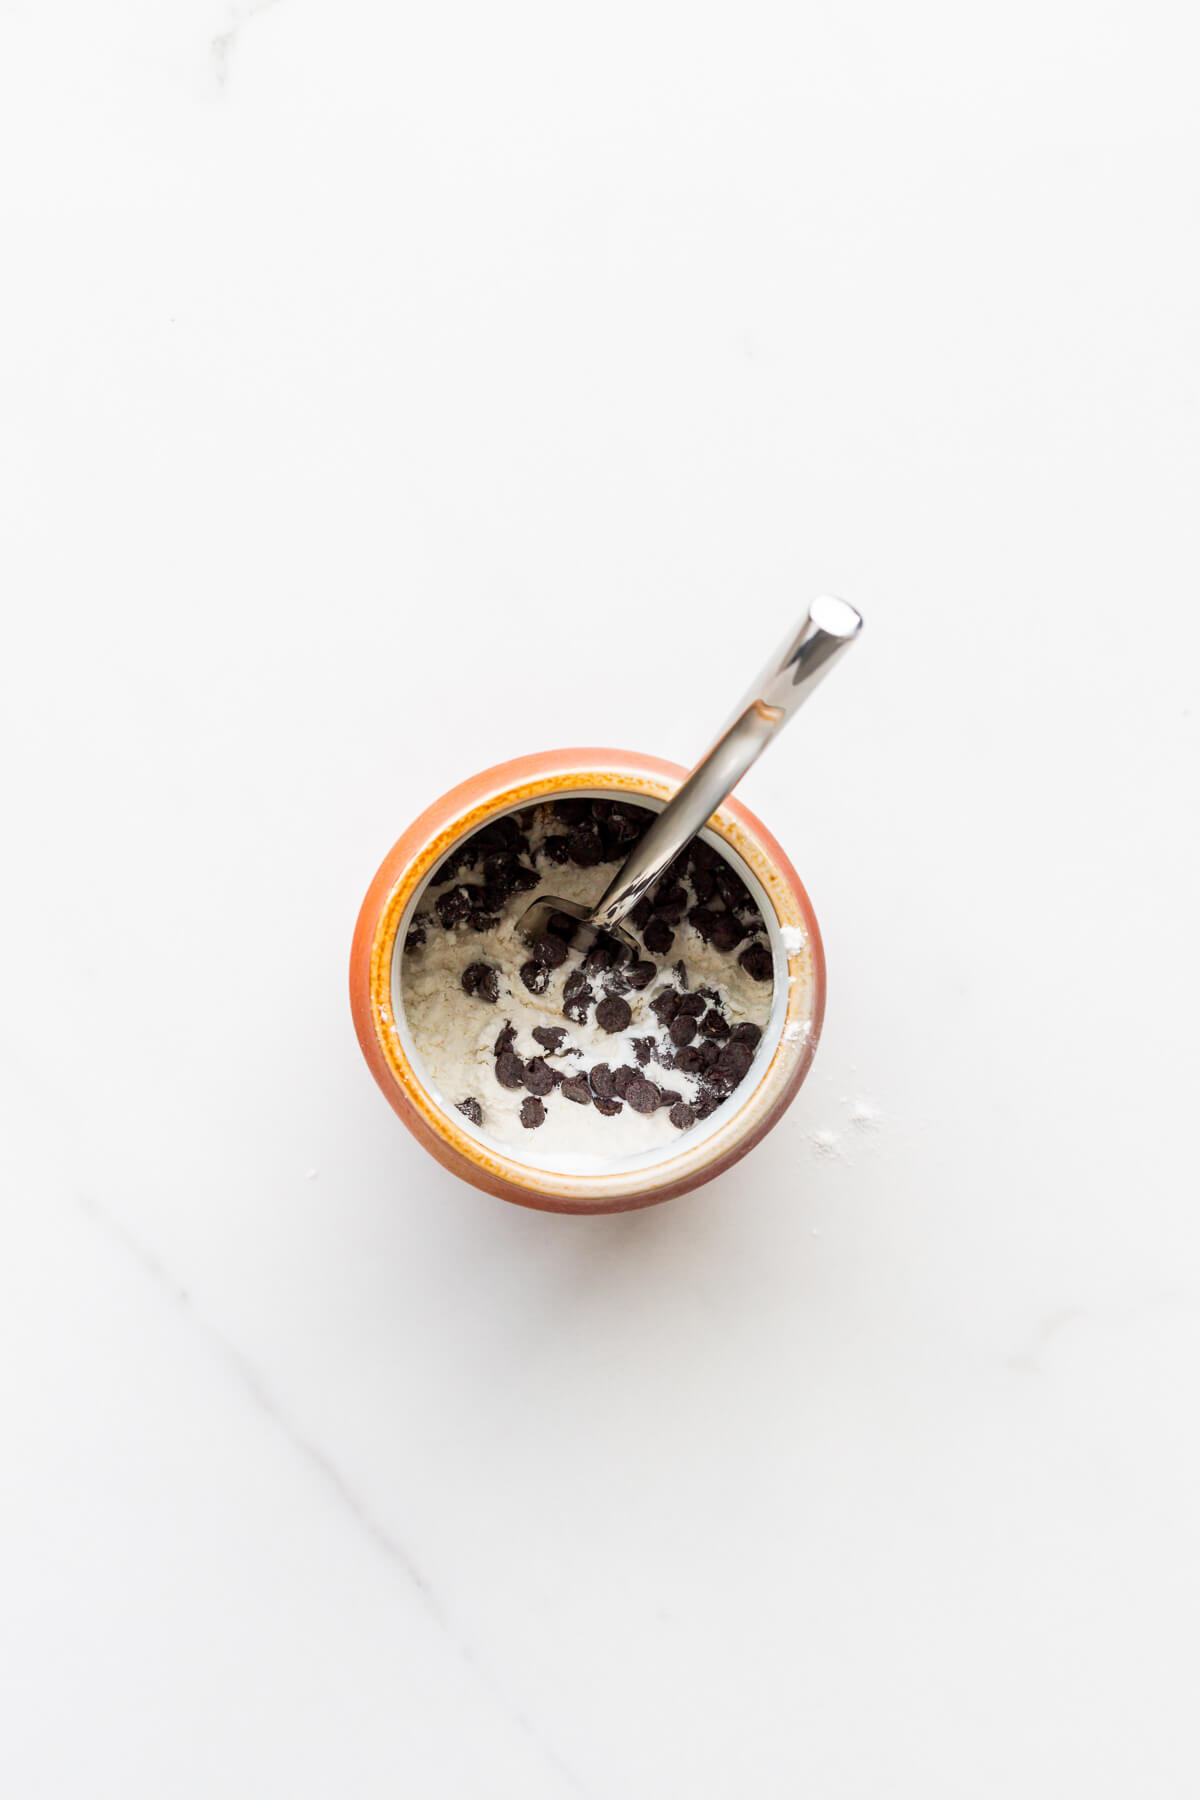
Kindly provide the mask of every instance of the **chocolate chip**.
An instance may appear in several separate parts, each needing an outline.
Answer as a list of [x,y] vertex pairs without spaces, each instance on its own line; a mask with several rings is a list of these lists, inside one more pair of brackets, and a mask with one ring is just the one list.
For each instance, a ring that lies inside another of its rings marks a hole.
[[533,947],[534,959],[548,970],[557,968],[567,959],[568,947],[561,937],[547,933],[537,939]]
[[579,1076],[562,1081],[561,1092],[563,1097],[578,1104],[590,1105],[592,1096],[587,1080]]
[[717,1063],[720,1053],[718,1045],[711,1039],[707,1039],[697,1047],[703,1069],[708,1069]]
[[721,1050],[717,1068],[730,1076],[735,1085],[742,1080],[749,1069],[753,1060],[753,1050],[748,1044],[738,1041],[730,1041]]
[[640,1079],[637,1068],[631,1065],[619,1065],[612,1073],[612,1083],[613,1091],[620,1099],[625,1099],[632,1084]]
[[566,1031],[561,1027],[537,1026],[532,1029],[532,1037],[544,1047],[547,1052],[552,1054],[560,1050],[566,1038]]
[[738,959],[739,966],[753,979],[760,982],[768,980],[772,977],[772,957],[768,948],[762,942],[754,942],[742,951]]
[[731,1042],[748,1044],[752,1048],[756,1047],[762,1036],[761,1027],[751,1022],[745,1022],[735,1026],[731,1033]]
[[671,1066],[689,1074],[698,1073],[705,1065],[701,1049],[695,1046],[688,1046],[681,1049],[675,1054]]
[[593,1066],[589,1077],[592,1090],[598,1096],[605,1099],[611,1098],[614,1092],[614,1083],[612,1070],[606,1062],[602,1062]]
[[531,958],[521,965],[519,972],[520,978],[525,987],[533,994],[542,994],[549,985],[550,970],[537,961]]
[[625,1030],[631,1022],[632,1012],[630,1005],[625,999],[615,996],[610,996],[600,1002],[596,1009],[596,1021],[608,1034]]
[[716,891],[716,875],[710,870],[693,867],[689,876],[693,892],[698,903],[703,904],[710,900]]
[[530,1129],[540,1127],[545,1120],[545,1109],[541,1099],[530,1095],[522,1103],[520,1110],[520,1121],[523,1127]]
[[581,970],[576,970],[566,977],[563,992],[563,1013],[575,1023],[583,1023],[586,1019],[589,1005],[593,997],[593,990]]
[[597,1110],[606,1116],[615,1116],[623,1111],[623,1103],[615,1098],[606,1098],[596,1095],[593,1102]]
[[698,992],[684,994],[680,997],[676,1014],[698,1019],[705,1013],[707,1003],[703,994]]
[[677,1015],[681,1006],[680,996],[672,990],[667,989],[655,996],[650,1003],[651,1009],[662,1025],[667,1026]]
[[734,1080],[719,1064],[707,1070],[702,1078],[702,1090],[719,1098],[724,1098],[736,1084]]
[[441,923],[447,930],[465,920],[472,909],[472,901],[470,892],[467,887],[460,885],[449,889],[437,897],[435,908]]
[[478,1100],[471,1096],[457,1103],[457,1109],[476,1126],[481,1126],[483,1121],[483,1115],[481,1106]]
[[652,915],[651,901],[644,895],[633,907],[628,915],[630,923],[638,930],[642,930],[649,921]]
[[516,1038],[516,1029],[511,1023],[506,1021],[498,1034],[494,1044],[493,1053],[497,1057],[513,1048]]
[[578,922],[569,915],[561,911],[556,910],[549,917],[546,928],[548,933],[560,937],[569,944],[576,933]]
[[589,949],[583,963],[583,970],[590,974],[602,972],[612,967],[617,962],[619,947],[613,938],[606,934],[599,934]]
[[602,982],[606,993],[620,995],[629,991],[630,985],[626,975],[622,970],[613,968],[604,972]]
[[404,948],[405,952],[409,953],[424,945],[426,940],[427,922],[427,915],[417,914],[414,918],[406,934]]
[[727,1020],[717,1007],[711,1007],[700,1021],[699,1030],[705,1036],[711,1038],[726,1038],[729,1034],[730,1028]]
[[716,880],[718,890],[731,908],[736,908],[752,904],[749,892],[745,885],[728,865],[722,862],[716,870]]
[[696,931],[703,941],[707,942],[720,915],[704,905],[697,905],[691,909],[688,915],[688,921]]
[[648,1114],[656,1110],[659,1103],[659,1090],[653,1082],[641,1077],[636,1077],[628,1083],[625,1095],[628,1104],[636,1111],[643,1114]]
[[577,825],[589,820],[591,816],[591,803],[588,799],[574,798],[562,798],[555,801],[554,806],[555,815],[566,825]]
[[720,853],[704,840],[697,838],[692,841],[689,852],[689,860],[693,868],[701,868],[714,871],[723,862]]
[[498,999],[499,979],[497,968],[484,962],[473,962],[463,969],[460,979],[462,988],[468,995],[479,998],[489,1003],[494,1003]]
[[486,932],[494,928],[499,922],[499,918],[496,912],[480,908],[475,908],[469,913],[468,920],[471,929],[480,933]]
[[692,1017],[681,1012],[671,1021],[668,1034],[672,1043],[679,1048],[689,1045],[697,1034],[697,1021]]
[[659,1105],[669,1107],[682,1099],[682,1095],[676,1090],[664,1089],[660,1088],[659,1093]]
[[671,1106],[668,1116],[671,1123],[682,1131],[695,1123],[696,1114],[692,1106],[681,1100]]
[[527,1062],[524,1069],[524,1083],[529,1092],[537,1096],[544,1096],[551,1092],[555,1084],[553,1072],[543,1057],[537,1056]]
[[[484,858],[482,869],[485,884],[505,898],[517,891],[517,872],[520,867],[519,860],[511,849],[500,849]],[[534,875],[535,884],[538,878]]]
[[643,1066],[647,1065],[653,1054],[655,1046],[655,1040],[653,1036],[643,1036],[630,1039],[638,1064]]
[[664,887],[660,886],[653,899],[653,913],[676,923],[682,918],[687,906],[687,894],[682,885],[676,883]]
[[517,1089],[524,1085],[524,1065],[520,1057],[509,1049],[497,1056],[495,1067],[496,1078],[500,1085],[509,1089]]
[[644,928],[642,935],[644,947],[652,954],[662,955],[669,951],[674,941],[674,932],[665,919],[654,917]]
[[570,860],[578,866],[585,868],[596,867],[605,860],[604,845],[599,831],[594,823],[590,822],[571,831],[568,836]]
[[657,966],[652,962],[642,959],[632,962],[624,972],[625,978],[630,988],[639,991],[645,988],[657,975]]
[[686,990],[689,986],[687,966],[683,959],[679,959],[673,965],[673,972],[680,987]]
[[557,865],[566,865],[571,859],[569,839],[564,835],[553,835],[546,838],[541,847],[548,860]]
[[732,914],[725,914],[718,917],[710,934],[709,941],[717,950],[728,953],[746,936],[746,930]]

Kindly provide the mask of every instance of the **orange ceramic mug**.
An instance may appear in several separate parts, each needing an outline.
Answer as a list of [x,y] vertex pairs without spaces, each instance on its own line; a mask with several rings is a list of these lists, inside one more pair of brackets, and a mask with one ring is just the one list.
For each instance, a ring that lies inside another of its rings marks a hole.
[[374,877],[359,914],[351,955],[350,992],[354,1022],[365,1059],[391,1105],[424,1147],[455,1175],[503,1199],[544,1210],[580,1213],[617,1212],[666,1200],[713,1178],[746,1154],[782,1116],[806,1076],[819,1039],[825,1003],[825,964],[819,929],[808,897],[791,863],[762,823],[738,801],[728,798],[701,833],[744,880],[765,919],[774,962],[773,1003],[751,1069],[728,1102],[665,1146],[614,1159],[594,1171],[563,1170],[532,1152],[521,1160],[473,1134],[455,1108],[426,1077],[403,1015],[399,951],[430,875],[459,842],[499,815],[551,799],[610,796],[657,810],[674,795],[688,771],[661,759],[618,750],[586,748],[538,753],[495,766],[452,789],[424,812],[394,845]]

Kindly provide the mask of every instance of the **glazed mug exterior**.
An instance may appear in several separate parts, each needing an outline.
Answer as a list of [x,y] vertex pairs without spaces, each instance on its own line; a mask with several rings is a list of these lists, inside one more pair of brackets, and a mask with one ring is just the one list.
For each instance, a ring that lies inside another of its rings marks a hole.
[[795,1096],[812,1063],[824,1018],[825,964],[819,928],[806,891],[780,846],[756,817],[737,800],[728,799],[705,829],[758,890],[774,961],[773,1010],[752,1069],[730,1100],[701,1127],[693,1127],[663,1154],[636,1167],[594,1171],[556,1170],[523,1161],[471,1134],[457,1111],[424,1084],[404,1042],[408,1034],[398,1026],[395,971],[398,934],[429,876],[460,841],[500,814],[537,803],[587,792],[656,805],[670,800],[688,772],[662,759],[614,749],[584,748],[544,752],[518,758],[483,771],[444,794],[409,827],[385,858],[365,895],[355,931],[350,962],[350,998],[356,1032],[366,1061],[387,1099],[414,1136],[444,1167],[476,1187],[516,1204],[558,1212],[603,1214],[651,1205],[697,1187],[736,1163],[775,1125]]

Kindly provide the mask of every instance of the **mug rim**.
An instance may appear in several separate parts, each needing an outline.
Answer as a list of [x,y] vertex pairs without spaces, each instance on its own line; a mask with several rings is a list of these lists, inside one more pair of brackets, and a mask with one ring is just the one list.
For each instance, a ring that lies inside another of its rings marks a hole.
[[796,872],[767,828],[739,800],[727,799],[705,826],[744,862],[760,883],[774,912],[767,931],[787,966],[787,1007],[771,1059],[750,1092],[722,1123],[693,1145],[682,1135],[678,1149],[633,1171],[560,1171],[528,1164],[467,1132],[428,1094],[401,1041],[393,1011],[393,965],[398,932],[405,913],[430,874],[462,839],[505,812],[589,788],[629,799],[670,800],[688,773],[680,766],[655,757],[606,748],[572,748],[519,757],[487,768],[450,789],[418,816],[384,859],[364,899],[354,937],[350,974],[352,1013],[362,1052],[385,1096],[414,1135],[446,1168],[483,1190],[536,1209],[586,1213],[616,1211],[657,1203],[710,1179],[744,1155],[782,1115],[811,1067],[824,1017],[826,978],[823,944],[812,904]]

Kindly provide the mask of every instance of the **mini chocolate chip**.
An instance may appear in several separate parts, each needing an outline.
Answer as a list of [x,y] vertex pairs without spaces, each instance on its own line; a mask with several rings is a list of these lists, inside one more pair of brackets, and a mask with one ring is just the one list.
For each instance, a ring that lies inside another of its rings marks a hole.
[[485,884],[493,888],[504,897],[508,897],[517,890],[517,871],[520,866],[517,856],[509,849],[500,849],[489,855],[483,861],[482,868]]
[[683,959],[678,959],[673,965],[673,973],[680,987],[686,990],[689,986],[687,966]]
[[568,952],[567,946],[561,937],[547,933],[536,940],[533,950],[535,960],[547,969],[555,969],[565,962]]
[[742,881],[727,864],[722,863],[715,872],[718,890],[732,909],[752,903],[748,890]]
[[710,932],[709,941],[717,950],[728,953],[747,935],[745,929],[732,914],[725,914],[718,917]]
[[479,998],[489,1003],[494,1003],[498,999],[499,985],[498,971],[495,967],[483,962],[474,962],[463,970],[460,978],[462,988],[468,995]]
[[557,865],[564,865],[571,860],[569,839],[564,835],[553,835],[546,838],[541,847],[548,860]]
[[703,941],[707,942],[720,915],[706,906],[696,905],[688,914],[688,921],[696,931]]
[[560,1050],[566,1038],[565,1029],[555,1026],[535,1026],[532,1031],[533,1038],[544,1047],[547,1052],[552,1054]]
[[698,1073],[705,1065],[703,1056],[700,1048],[693,1045],[680,1049],[674,1056],[671,1066],[689,1074]]
[[674,1045],[681,1048],[690,1044],[696,1035],[698,1027],[695,1018],[681,1012],[673,1019],[669,1028],[669,1037]]
[[589,990],[586,996],[582,996],[571,1000],[564,1001],[562,1009],[564,1015],[575,1024],[581,1024],[586,1023],[591,996]]
[[537,961],[531,958],[521,965],[519,972],[522,983],[532,994],[541,994],[546,990],[550,979],[550,970]]
[[687,908],[687,894],[682,885],[676,883],[664,887],[660,886],[653,899],[653,911],[655,915],[664,917],[673,922],[678,922]]
[[644,1066],[649,1062],[654,1051],[655,1041],[654,1036],[642,1036],[630,1039],[638,1064]]
[[563,992],[564,999],[569,1001],[582,998],[588,999],[592,998],[592,990],[582,971],[576,970],[566,977]]
[[631,1107],[639,1113],[648,1114],[656,1110],[659,1103],[659,1090],[654,1083],[641,1077],[635,1077],[626,1088],[625,1097]]
[[760,982],[768,980],[772,977],[772,957],[768,948],[760,942],[753,942],[742,951],[738,959],[739,966],[753,979]]
[[468,889],[461,885],[450,889],[438,896],[435,906],[441,924],[448,929],[461,922],[467,918],[472,908],[472,900]]
[[649,921],[652,915],[651,901],[644,895],[629,912],[629,920],[635,929],[642,930]]
[[522,1103],[520,1110],[520,1121],[523,1127],[531,1129],[541,1126],[545,1118],[545,1109],[541,1099],[530,1095]]
[[702,1077],[702,1086],[705,1091],[720,1098],[725,1097],[736,1084],[733,1078],[719,1065],[708,1069]]
[[735,1026],[731,1033],[731,1042],[748,1044],[752,1048],[756,1047],[762,1036],[761,1027],[751,1022],[745,1022]]
[[497,913],[478,908],[472,910],[467,919],[471,929],[479,933],[483,933],[491,930],[500,922]]
[[704,1069],[710,1068],[717,1062],[720,1052],[718,1045],[711,1039],[706,1039],[697,1049]]
[[548,932],[561,938],[569,944],[574,936],[576,931],[578,922],[567,914],[557,910],[549,916],[546,928]]
[[651,919],[644,929],[642,935],[644,947],[652,954],[662,955],[669,951],[674,941],[674,932],[665,919],[655,917]]
[[590,1105],[592,1096],[587,1080],[579,1075],[563,1081],[560,1091],[565,1098],[578,1104]]
[[524,1085],[524,1065],[520,1057],[509,1049],[497,1057],[495,1067],[496,1078],[500,1085],[509,1089],[516,1089]]
[[696,1114],[692,1106],[681,1100],[671,1106],[668,1117],[671,1123],[682,1131],[695,1123]]
[[682,1099],[682,1095],[676,1090],[664,1089],[660,1088],[659,1093],[659,1105],[669,1107]]
[[482,1125],[483,1117],[482,1109],[478,1100],[472,1097],[468,1097],[457,1104],[457,1109],[476,1126]]
[[614,1092],[613,1074],[609,1065],[604,1061],[593,1066],[589,1076],[591,1088],[596,1095],[602,1098],[611,1098]]
[[619,969],[611,969],[604,972],[602,982],[606,992],[612,994],[620,995],[629,991],[630,984],[625,973]]
[[704,1014],[707,1004],[704,995],[698,992],[691,992],[680,997],[676,1014],[698,1019]]
[[742,1080],[749,1069],[753,1060],[753,1050],[748,1044],[738,1041],[729,1041],[721,1051],[717,1067],[732,1078],[735,1085]]
[[404,948],[406,954],[422,946],[426,942],[427,916],[419,913],[414,918],[406,934]]
[[714,870],[723,863],[720,854],[712,845],[697,837],[690,843],[689,860],[693,867]]
[[712,898],[716,890],[716,879],[713,871],[693,866],[689,876],[693,892],[698,903],[703,904]]
[[516,1039],[516,1029],[511,1023],[506,1021],[496,1038],[493,1051],[494,1055],[498,1056],[512,1049]]
[[625,1030],[631,1022],[632,1012],[630,1005],[625,999],[615,996],[610,996],[600,1002],[596,1009],[596,1021],[605,1032],[612,1033]]
[[720,1096],[705,1091],[693,1102],[696,1119],[704,1119],[711,1115],[721,1102]]
[[593,1102],[597,1110],[606,1116],[615,1116],[623,1111],[623,1103],[617,1098],[606,1098],[596,1095]]
[[630,988],[639,991],[645,988],[657,975],[657,965],[647,960],[641,959],[632,962],[624,972],[626,980]]
[[614,1093],[620,1098],[625,1099],[632,1084],[641,1078],[636,1067],[629,1065],[619,1065],[612,1073],[612,1084]]
[[730,1028],[727,1020],[717,1007],[711,1007],[701,1020],[699,1027],[701,1034],[710,1038],[724,1038],[728,1036]]
[[591,803],[588,799],[574,798],[562,798],[554,801],[554,809],[558,818],[568,825],[577,825],[589,819],[591,815]]
[[600,833],[593,822],[572,830],[568,837],[569,852],[571,861],[580,867],[586,868],[595,867],[604,861],[604,847]]
[[537,1096],[544,1096],[550,1092],[555,1085],[553,1072],[543,1057],[537,1056],[527,1062],[524,1069],[524,1083],[529,1092]]
[[651,1003],[651,1009],[662,1025],[667,1026],[679,1012],[681,1003],[679,994],[668,989],[655,996]]
[[590,974],[598,973],[611,968],[617,959],[617,945],[611,937],[602,934],[597,937],[585,956],[583,970]]

